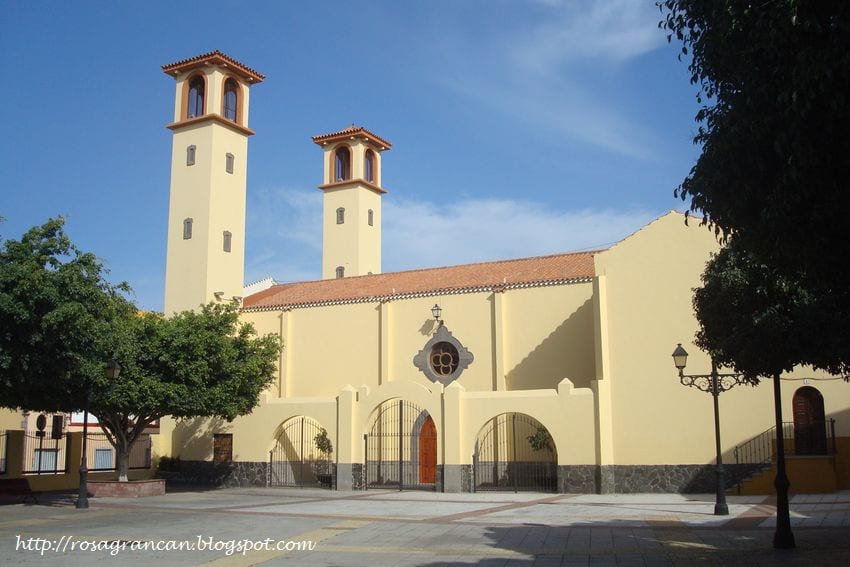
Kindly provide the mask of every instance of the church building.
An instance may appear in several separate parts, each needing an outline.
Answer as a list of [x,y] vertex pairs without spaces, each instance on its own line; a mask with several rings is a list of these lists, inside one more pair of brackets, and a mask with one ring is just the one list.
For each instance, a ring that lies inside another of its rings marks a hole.
[[[573,492],[713,491],[715,446],[712,395],[682,385],[670,354],[680,342],[691,355],[687,372],[708,373],[711,361],[691,343],[698,327],[690,301],[707,259],[718,247],[712,232],[672,211],[607,249],[384,273],[381,264],[382,201],[393,196],[382,173],[383,159],[391,159],[391,142],[359,125],[312,137],[323,200],[322,280],[244,285],[246,206],[250,95],[265,76],[217,50],[162,67],[175,81],[174,115],[167,127],[173,132],[165,294],[165,315],[213,302],[241,302],[243,320],[252,323],[260,334],[279,334],[283,345],[274,382],[251,414],[229,422],[211,419],[163,421],[154,448],[156,454],[180,458],[180,473],[185,481],[230,485],[321,486],[343,490],[385,488],[447,491],[522,490]],[[782,378],[783,410],[793,432],[790,450],[808,473],[791,473],[792,490],[801,489],[814,474],[831,490],[850,487],[850,420],[850,386],[833,377],[804,368]],[[772,388],[768,385],[736,387],[720,395],[723,458],[730,466],[730,481],[770,467],[770,460],[743,457],[774,425]]]

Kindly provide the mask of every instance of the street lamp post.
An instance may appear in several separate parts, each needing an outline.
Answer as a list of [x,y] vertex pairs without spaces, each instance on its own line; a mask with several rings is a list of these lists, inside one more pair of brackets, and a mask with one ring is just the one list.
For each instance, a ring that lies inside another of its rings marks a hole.
[[[81,509],[87,509],[89,506],[87,488],[87,476],[88,472],[87,463],[87,432],[89,407],[91,392],[91,384],[88,380],[86,385],[84,415],[81,462],[79,471],[80,481],[78,498],[75,504],[76,508]],[[106,377],[111,381],[116,379],[119,375],[121,368],[116,361],[112,360],[106,367],[105,372]]]
[[724,475],[720,440],[719,407],[718,397],[720,393],[744,382],[740,373],[718,373],[716,365],[712,360],[711,373],[702,375],[684,375],[688,354],[679,343],[672,355],[674,360],[674,364],[679,372],[680,381],[683,385],[696,388],[702,391],[711,393],[713,397],[716,458],[716,501],[714,511],[715,515],[729,515],[725,494]]

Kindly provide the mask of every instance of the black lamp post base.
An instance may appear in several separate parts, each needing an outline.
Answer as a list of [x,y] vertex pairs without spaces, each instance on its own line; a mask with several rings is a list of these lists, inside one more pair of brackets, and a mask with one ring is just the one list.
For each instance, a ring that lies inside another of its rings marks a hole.
[[720,503],[716,504],[715,503],[714,511],[714,515],[729,515],[729,512],[728,505],[724,503],[721,504]]

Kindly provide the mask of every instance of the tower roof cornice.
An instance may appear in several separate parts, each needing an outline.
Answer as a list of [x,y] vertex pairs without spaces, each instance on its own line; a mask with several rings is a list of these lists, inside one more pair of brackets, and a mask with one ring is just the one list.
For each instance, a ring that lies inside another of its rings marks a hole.
[[313,142],[321,146],[334,142],[342,140],[361,138],[365,139],[378,147],[379,151],[387,150],[392,147],[391,143],[363,127],[352,124],[351,126],[342,130],[332,133],[314,136],[312,138]]
[[174,76],[186,71],[207,65],[218,65],[232,71],[250,83],[255,84],[262,82],[265,78],[264,75],[220,51],[216,50],[198,56],[182,60],[162,66],[163,71],[167,74]]

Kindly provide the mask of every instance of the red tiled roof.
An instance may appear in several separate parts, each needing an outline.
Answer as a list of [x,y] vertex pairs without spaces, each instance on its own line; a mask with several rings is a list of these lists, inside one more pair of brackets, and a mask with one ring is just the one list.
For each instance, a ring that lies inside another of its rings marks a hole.
[[422,296],[543,285],[550,285],[572,281],[588,280],[595,275],[593,256],[595,252],[574,253],[435,268],[315,281],[279,284],[245,298],[243,302],[243,309],[247,311],[368,301],[415,296]]
[[330,142],[353,137],[364,137],[368,140],[382,147],[379,149],[389,149],[393,146],[388,141],[375,134],[363,127],[359,127],[353,124],[351,126],[342,130],[328,134],[313,136],[312,138],[313,142],[319,145],[323,145]]
[[162,66],[163,71],[168,74],[173,75],[185,70],[195,68],[207,63],[218,64],[232,69],[247,80],[256,83],[262,82],[266,77],[257,71],[247,66],[218,50],[215,50],[198,56],[186,59]]

